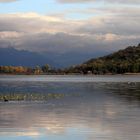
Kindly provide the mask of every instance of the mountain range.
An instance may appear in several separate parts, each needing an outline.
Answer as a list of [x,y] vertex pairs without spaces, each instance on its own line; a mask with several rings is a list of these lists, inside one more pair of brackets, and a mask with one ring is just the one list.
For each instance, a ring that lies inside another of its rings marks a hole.
[[38,65],[38,66],[42,66],[43,65],[48,64],[52,67],[59,68],[63,68],[68,67],[72,65],[75,65],[80,64],[89,59],[92,57],[96,57],[101,56],[107,53],[108,52],[93,52],[89,53],[83,52],[70,52],[58,54],[59,53],[42,52],[44,53],[33,52],[25,50],[18,50],[14,48],[10,47],[8,48],[0,48],[0,65],[9,66],[23,66],[34,67]]

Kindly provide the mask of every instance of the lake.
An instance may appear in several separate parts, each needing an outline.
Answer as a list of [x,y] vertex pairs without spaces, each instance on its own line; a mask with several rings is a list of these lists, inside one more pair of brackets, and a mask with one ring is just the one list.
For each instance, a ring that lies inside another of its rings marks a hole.
[[24,100],[9,100],[9,102],[0,101],[0,140],[140,140],[140,99],[136,97],[140,94],[140,75],[132,75],[88,76],[50,76],[12,76],[0,75],[0,96],[7,96],[12,99],[12,96],[16,96],[20,95],[26,97]]

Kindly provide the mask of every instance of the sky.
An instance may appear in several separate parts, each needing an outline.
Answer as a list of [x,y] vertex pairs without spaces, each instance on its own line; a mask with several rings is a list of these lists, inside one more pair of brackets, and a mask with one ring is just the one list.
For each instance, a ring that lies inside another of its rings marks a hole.
[[19,50],[26,50],[38,52],[42,53],[46,52],[50,52],[62,54],[69,52],[94,52],[115,51],[126,47],[132,45],[137,45],[140,41],[140,0],[76,0],[0,0],[0,47],[3,48],[9,47],[13,47]]

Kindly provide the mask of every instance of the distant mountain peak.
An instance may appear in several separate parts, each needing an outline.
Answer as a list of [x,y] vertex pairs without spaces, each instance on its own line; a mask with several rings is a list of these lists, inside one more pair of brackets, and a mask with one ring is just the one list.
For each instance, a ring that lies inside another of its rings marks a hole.
[[28,66],[33,67],[37,65],[41,65],[41,66],[45,64],[48,64],[53,65],[54,63],[53,61],[48,58],[47,57],[47,56],[40,55],[40,54],[36,52],[32,52],[25,50],[18,50],[14,48],[10,47],[6,48],[0,48],[0,65],[4,65],[19,66]]

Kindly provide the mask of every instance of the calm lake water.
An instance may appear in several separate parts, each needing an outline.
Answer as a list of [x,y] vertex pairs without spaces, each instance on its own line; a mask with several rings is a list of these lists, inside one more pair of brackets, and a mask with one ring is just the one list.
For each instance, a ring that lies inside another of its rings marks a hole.
[[140,140],[140,100],[125,95],[140,94],[140,76],[136,75],[130,76],[125,76],[119,75],[117,76],[0,76],[0,95],[15,94],[33,94],[31,95],[38,94],[42,96],[48,94],[64,94],[65,96],[61,98],[56,98],[48,100],[34,100],[18,101],[0,102],[0,140]]

